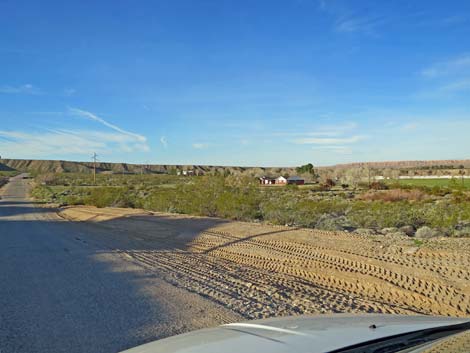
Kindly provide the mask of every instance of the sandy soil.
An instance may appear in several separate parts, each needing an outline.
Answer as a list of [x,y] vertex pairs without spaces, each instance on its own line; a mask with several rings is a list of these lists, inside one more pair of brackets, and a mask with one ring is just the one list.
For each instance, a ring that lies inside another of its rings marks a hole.
[[129,235],[144,246],[135,246],[116,250],[135,262],[164,275],[166,281],[222,304],[246,318],[260,318],[284,315],[309,313],[362,312],[470,316],[470,239],[441,238],[430,240],[419,246],[415,245],[412,239],[381,236],[363,236],[340,232],[331,232],[239,222],[208,218],[145,212],[141,210],[108,208],[102,209],[84,206],[63,208],[58,215],[72,221],[85,221]]

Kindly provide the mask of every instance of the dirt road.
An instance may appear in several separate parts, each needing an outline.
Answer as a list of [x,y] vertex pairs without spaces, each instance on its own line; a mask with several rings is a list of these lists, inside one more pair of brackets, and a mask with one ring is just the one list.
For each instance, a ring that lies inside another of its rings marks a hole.
[[241,320],[238,315],[209,300],[169,284],[161,279],[158,272],[146,270],[121,254],[122,250],[140,250],[136,243],[99,227],[73,223],[62,219],[52,209],[37,207],[26,197],[28,188],[25,180],[18,176],[3,189],[3,196],[0,202],[0,353],[29,352],[115,352],[159,338],[221,323]]

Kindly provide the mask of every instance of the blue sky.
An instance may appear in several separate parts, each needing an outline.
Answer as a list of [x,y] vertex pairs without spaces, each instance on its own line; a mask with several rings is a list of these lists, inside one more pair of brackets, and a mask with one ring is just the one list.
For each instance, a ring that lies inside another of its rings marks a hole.
[[321,165],[358,161],[470,158],[470,1],[359,1],[337,0],[165,1],[37,1],[5,0],[0,2],[0,151],[1,157],[88,160],[95,151],[103,161],[146,163],[289,166],[310,162]]

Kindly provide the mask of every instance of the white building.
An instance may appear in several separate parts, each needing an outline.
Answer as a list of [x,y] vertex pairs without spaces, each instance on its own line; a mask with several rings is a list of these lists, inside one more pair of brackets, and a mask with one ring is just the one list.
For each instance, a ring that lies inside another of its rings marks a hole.
[[287,179],[285,177],[281,176],[279,176],[279,177],[275,179],[275,184],[287,184]]

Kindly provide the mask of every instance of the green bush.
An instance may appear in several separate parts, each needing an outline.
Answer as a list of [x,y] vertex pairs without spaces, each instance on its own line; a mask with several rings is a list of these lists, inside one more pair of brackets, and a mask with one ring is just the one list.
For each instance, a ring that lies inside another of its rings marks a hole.
[[134,196],[128,187],[96,187],[98,188],[93,188],[88,196],[84,198],[83,202],[86,204],[91,205],[102,208],[103,207],[135,207]]
[[408,201],[395,202],[373,201],[356,201],[351,204],[351,209],[347,215],[354,225],[360,228],[376,228],[399,227],[407,225],[419,226],[424,223],[423,204],[412,203]]
[[[450,197],[432,197],[413,200],[385,201],[380,199],[360,200],[329,192],[325,193],[294,187],[270,188],[260,188],[253,178],[239,178],[235,176],[207,176],[186,178],[182,179],[176,176],[124,176],[120,175],[99,176],[98,182],[105,185],[96,186],[84,185],[90,180],[88,176],[72,177],[60,175],[53,180],[60,185],[40,185],[35,187],[32,193],[35,198],[42,201],[73,205],[84,204],[100,207],[134,207],[163,212],[171,212],[249,221],[254,220],[263,220],[275,224],[287,224],[305,227],[327,229],[370,228],[382,228],[412,226],[416,229],[425,226],[453,236],[467,236],[470,222],[470,202],[468,194],[460,190],[455,190]],[[435,189],[419,187],[429,193],[443,193],[443,188]]]

